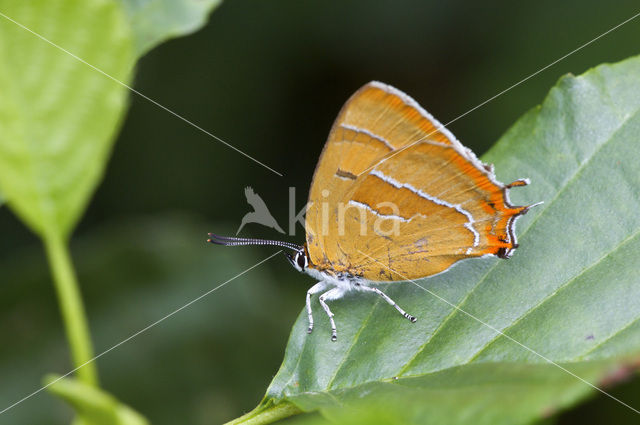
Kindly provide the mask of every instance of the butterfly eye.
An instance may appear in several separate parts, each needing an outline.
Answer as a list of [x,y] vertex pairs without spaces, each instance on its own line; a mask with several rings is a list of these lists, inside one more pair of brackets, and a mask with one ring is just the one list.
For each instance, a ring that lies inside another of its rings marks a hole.
[[299,267],[304,270],[307,264],[306,258],[304,254],[305,253],[299,252],[297,253],[296,254],[296,262]]

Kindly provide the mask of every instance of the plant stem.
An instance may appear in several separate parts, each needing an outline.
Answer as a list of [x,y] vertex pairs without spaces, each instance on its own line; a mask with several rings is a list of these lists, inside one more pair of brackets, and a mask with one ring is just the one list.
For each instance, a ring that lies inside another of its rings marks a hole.
[[226,425],[260,425],[269,424],[288,417],[303,413],[300,409],[288,402],[284,402],[277,404],[270,403],[258,405],[255,409],[236,419],[225,424]]
[[88,363],[93,357],[93,350],[82,300],[66,241],[58,235],[49,233],[44,236],[44,243],[52,274],[68,341],[74,366],[78,369],[76,373],[79,380],[88,385],[97,386],[98,382],[97,370],[94,363]]

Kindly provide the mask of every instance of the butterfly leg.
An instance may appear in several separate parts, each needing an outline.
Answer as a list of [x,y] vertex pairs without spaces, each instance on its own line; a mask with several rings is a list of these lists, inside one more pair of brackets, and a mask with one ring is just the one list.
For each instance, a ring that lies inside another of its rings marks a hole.
[[358,289],[368,292],[372,292],[377,294],[381,296],[387,303],[391,305],[402,315],[413,323],[417,322],[417,318],[407,313],[399,306],[394,301],[378,288],[371,287],[359,284],[357,283]]
[[324,290],[327,286],[326,282],[322,281],[316,284],[310,288],[307,292],[306,299],[306,305],[308,316],[308,320],[309,326],[307,331],[309,334],[313,331],[314,323],[311,306],[311,296]]
[[337,338],[337,332],[335,322],[333,318],[334,315],[326,303],[326,300],[336,299],[341,297],[344,293],[343,289],[336,287],[324,293],[319,297],[319,301],[321,305],[327,314],[329,318],[331,326],[332,332],[331,340],[336,342]]

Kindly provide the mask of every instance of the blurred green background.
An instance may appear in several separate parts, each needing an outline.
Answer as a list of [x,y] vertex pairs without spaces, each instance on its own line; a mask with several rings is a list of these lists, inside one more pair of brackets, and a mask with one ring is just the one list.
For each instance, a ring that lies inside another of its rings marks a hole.
[[[205,245],[207,231],[233,235],[248,210],[243,190],[249,184],[261,195],[282,227],[287,229],[289,187],[296,187],[297,211],[304,205],[315,164],[332,122],[345,100],[361,85],[374,79],[389,83],[411,95],[444,124],[640,11],[636,1],[494,2],[379,1],[323,2],[235,0],[222,3],[201,32],[160,45],[140,60],[134,88],[282,173],[281,178],[135,95],[104,178],[73,239],[72,248],[98,354],[273,253],[273,248],[224,248]],[[290,328],[304,303],[304,295],[312,280],[295,272],[282,257],[276,257],[98,360],[104,388],[145,415],[154,424],[213,424],[229,420],[256,406],[280,363]],[[39,387],[44,373],[66,373],[71,367],[48,269],[39,241],[5,208],[0,208],[0,328],[3,342],[0,352],[0,410]],[[626,25],[452,124],[450,129],[480,156],[521,114],[538,103],[562,73],[580,73],[602,62],[613,62],[640,53],[640,19]],[[1,424],[68,424],[72,411],[48,394],[42,392],[1,416]],[[605,397],[595,397],[590,403],[550,421],[565,424],[615,422],[636,423],[632,413]],[[636,378],[614,389],[613,394],[637,406],[640,386]],[[246,236],[282,238],[276,231],[250,224],[241,232]],[[301,243],[304,237],[300,225],[290,240]]]

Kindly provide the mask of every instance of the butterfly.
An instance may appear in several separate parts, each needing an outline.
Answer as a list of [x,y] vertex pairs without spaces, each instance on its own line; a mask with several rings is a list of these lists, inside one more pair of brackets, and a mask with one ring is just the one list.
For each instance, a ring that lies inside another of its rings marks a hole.
[[416,322],[416,318],[406,312],[375,285],[379,283],[405,281],[432,276],[444,272],[461,260],[478,257],[495,256],[505,259],[510,257],[518,246],[515,233],[515,221],[533,206],[512,206],[509,200],[509,188],[530,184],[526,178],[505,185],[496,179],[492,165],[483,164],[471,150],[465,147],[441,124],[408,95],[388,85],[374,81],[363,86],[346,102],[333,125],[314,173],[305,218],[306,243],[302,246],[288,242],[248,238],[225,237],[209,233],[209,242],[221,245],[273,245],[293,250],[293,254],[285,253],[295,269],[308,274],[319,281],[307,291],[308,333],[314,328],[311,299],[316,294],[331,323],[331,340],[337,340],[337,328],[328,301],[337,299],[350,291],[370,292],[381,297],[409,321]]

